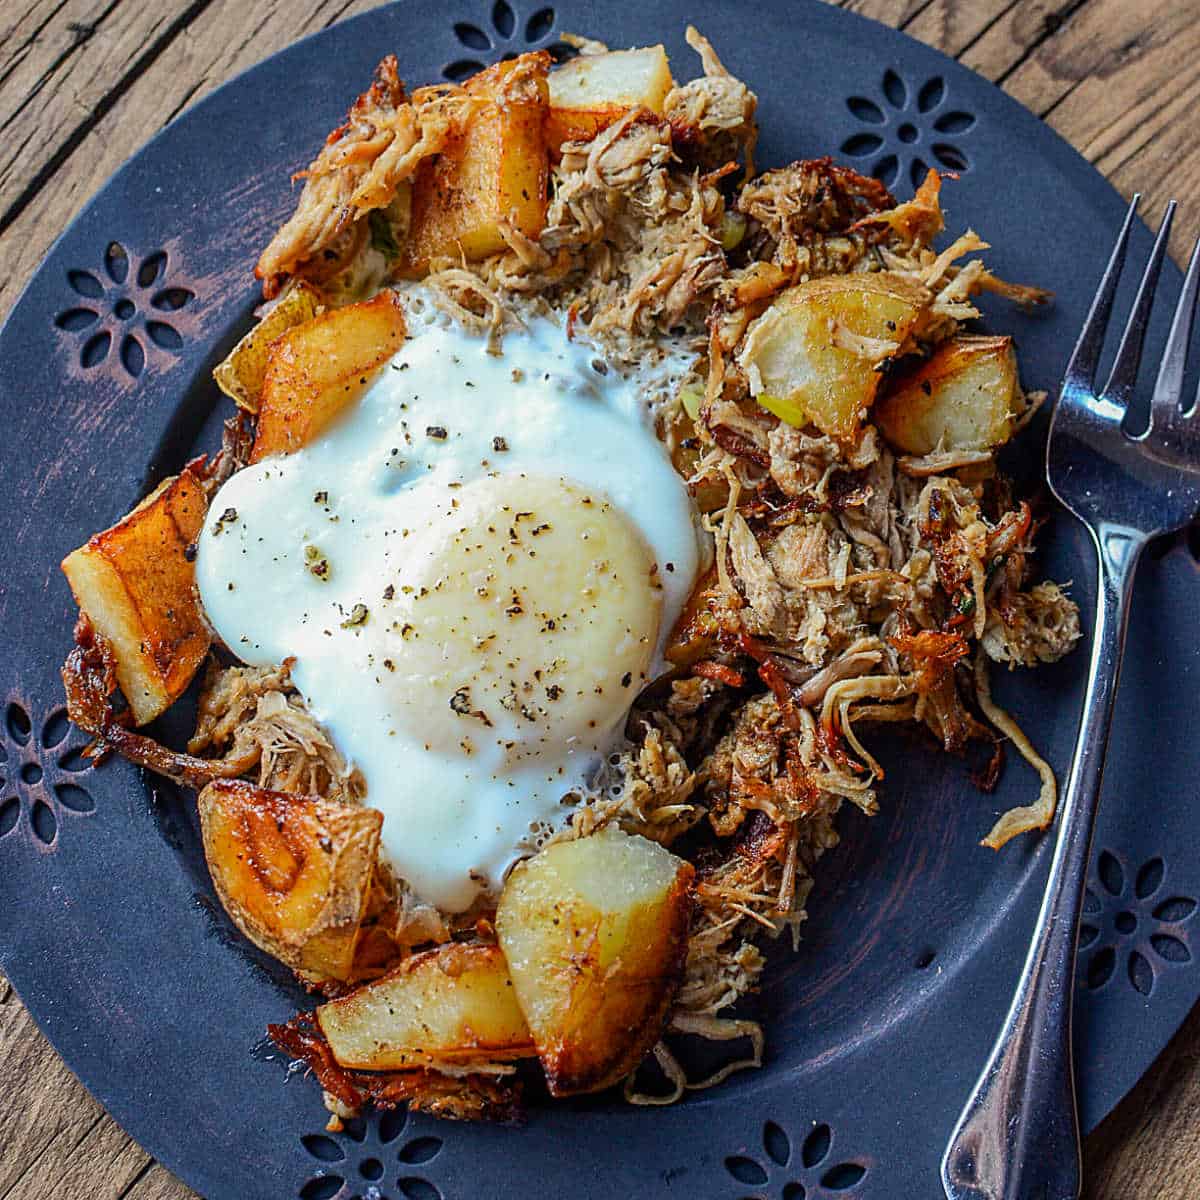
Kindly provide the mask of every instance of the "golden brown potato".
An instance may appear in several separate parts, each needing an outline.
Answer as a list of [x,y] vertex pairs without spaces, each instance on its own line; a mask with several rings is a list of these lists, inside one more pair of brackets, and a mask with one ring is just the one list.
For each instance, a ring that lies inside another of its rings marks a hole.
[[665,1017],[683,972],[691,907],[692,866],[652,842],[608,828],[592,836],[551,845],[513,870],[506,884],[497,913],[497,930],[521,1008],[527,1021],[552,1093],[557,1096],[594,1091],[610,1085],[631,1071],[660,1037]]
[[317,1020],[338,1064],[349,1069],[400,1070],[414,1068],[465,1065],[477,1060],[505,1060],[534,1055],[531,1036],[518,1006],[503,954],[497,946],[450,943],[406,958],[384,976],[316,1009]]
[[715,564],[698,580],[676,622],[664,651],[665,658],[676,666],[689,666],[712,652],[720,630],[718,622],[711,609],[709,601],[720,592]]
[[313,319],[320,310],[321,302],[316,289],[299,279],[293,281],[279,301],[237,344],[231,352],[213,371],[214,379],[222,391],[247,412],[257,413],[268,361],[270,346],[275,339],[288,330]]
[[[467,81],[466,90],[484,99],[467,124],[438,156],[420,164],[413,183],[410,227],[400,271],[410,276],[423,274],[432,258],[445,257],[474,261],[507,248],[499,223],[505,219],[528,238],[537,238],[544,226],[547,200],[548,163],[544,128],[547,105],[546,71],[551,59],[542,51],[494,66]],[[506,79],[519,64],[530,74],[513,96],[504,96]]]
[[211,639],[195,593],[192,546],[203,524],[208,503],[198,479],[187,469],[167,480],[117,524],[95,536],[64,559],[61,564],[77,603],[96,631],[113,647],[117,680],[138,726],[158,717],[184,691],[207,654]]
[[800,426],[811,423],[830,436],[844,440],[852,439],[875,396],[881,377],[879,366],[902,350],[931,300],[928,290],[904,276],[884,272],[820,278],[789,288],[751,325],[738,358],[748,378],[753,397],[789,424]]
[[987,451],[1004,444],[1012,435],[1016,419],[1024,408],[1012,338],[1008,337],[959,336],[943,344],[929,359],[893,381],[875,406],[873,418],[891,445],[912,455],[927,455],[940,447],[947,451]]
[[580,56],[551,72],[549,78],[549,110],[546,123],[546,141],[552,152],[557,152],[564,141],[588,140],[633,108],[645,108],[661,116],[666,95],[674,85],[666,52],[661,44],[651,47]]
[[321,799],[266,790],[242,781],[216,781],[203,788],[198,803],[205,854],[216,892],[236,926],[256,945],[312,980],[352,981],[356,946],[374,869],[382,818],[378,811]]
[[347,407],[357,401],[374,371],[396,353],[406,336],[404,314],[396,294],[386,290],[370,300],[328,311],[283,333],[270,345],[262,388],[257,430],[251,459],[253,463],[273,454],[290,454],[314,439]]

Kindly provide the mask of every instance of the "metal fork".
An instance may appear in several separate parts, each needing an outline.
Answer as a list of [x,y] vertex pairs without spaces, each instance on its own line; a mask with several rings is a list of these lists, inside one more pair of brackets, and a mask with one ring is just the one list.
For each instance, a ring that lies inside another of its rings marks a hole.
[[1185,527],[1200,511],[1200,420],[1196,398],[1185,409],[1182,396],[1186,361],[1200,284],[1200,242],[1193,252],[1152,395],[1150,427],[1134,437],[1121,430],[1140,366],[1146,329],[1176,205],[1168,205],[1106,385],[1097,393],[1094,382],[1139,197],[1135,195],[1069,365],[1052,419],[1047,452],[1047,477],[1053,493],[1087,528],[1097,554],[1099,576],[1090,668],[1078,739],[1063,800],[1047,887],[1024,968],[1001,1033],[950,1138],[942,1163],[942,1183],[949,1200],[1077,1200],[1081,1183],[1080,1145],[1072,1056],[1072,1000],[1078,924],[1125,637],[1132,584],[1140,553],[1151,537]]

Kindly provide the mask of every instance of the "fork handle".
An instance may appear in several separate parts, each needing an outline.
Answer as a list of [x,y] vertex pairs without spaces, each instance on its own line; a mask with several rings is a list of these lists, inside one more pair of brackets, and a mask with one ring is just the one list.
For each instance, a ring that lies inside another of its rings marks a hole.
[[1072,1000],[1078,925],[1124,644],[1132,580],[1145,537],[1132,530],[1103,524],[1092,536],[1099,560],[1099,581],[1091,661],[1078,738],[1062,805],[1047,886],[1022,974],[1000,1035],[953,1132],[942,1161],[942,1182],[948,1200],[1078,1200],[1081,1183],[1080,1145],[1072,1053]]

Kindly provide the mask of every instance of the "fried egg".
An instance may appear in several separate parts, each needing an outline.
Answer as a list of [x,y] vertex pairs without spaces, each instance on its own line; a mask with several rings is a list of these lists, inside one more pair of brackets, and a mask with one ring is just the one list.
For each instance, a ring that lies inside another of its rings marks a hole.
[[529,846],[533,831],[563,822],[563,804],[588,792],[604,759],[619,745],[631,701],[659,665],[662,646],[693,585],[701,552],[693,505],[651,423],[644,377],[623,374],[548,318],[506,335],[499,355],[480,337],[413,305],[408,340],[355,404],[314,442],[290,456],[268,458],[231,476],[211,504],[195,561],[201,601],[217,634],[244,662],[261,666],[293,659],[292,678],[311,711],[366,781],[367,803],[384,813],[382,847],[392,866],[422,899],[448,912],[465,911],[483,890],[497,891],[507,869]]

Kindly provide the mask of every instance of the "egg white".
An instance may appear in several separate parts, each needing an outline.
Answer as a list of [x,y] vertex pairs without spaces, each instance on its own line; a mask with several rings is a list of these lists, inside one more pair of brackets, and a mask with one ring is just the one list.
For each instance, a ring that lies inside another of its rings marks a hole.
[[[234,474],[214,499],[198,546],[196,577],[204,609],[220,638],[246,663],[267,666],[294,658],[292,677],[311,711],[367,782],[367,803],[384,813],[382,846],[395,869],[423,899],[449,912],[467,909],[482,889],[495,890],[536,827],[560,822],[564,798],[586,791],[602,759],[618,744],[630,702],[646,676],[659,668],[661,648],[699,573],[701,551],[693,505],[649,419],[644,378],[625,375],[547,318],[506,335],[499,355],[485,341],[411,306],[409,339],[356,403],[312,444],[289,456],[268,459]],[[510,529],[507,499],[524,496],[542,514]],[[462,553],[490,554],[497,569],[470,575]],[[522,571],[517,617],[503,591],[508,571]],[[486,603],[496,604],[498,641],[488,642]],[[501,685],[510,666],[515,704]],[[460,621],[450,602],[475,614]],[[537,613],[541,639],[527,636]]]

